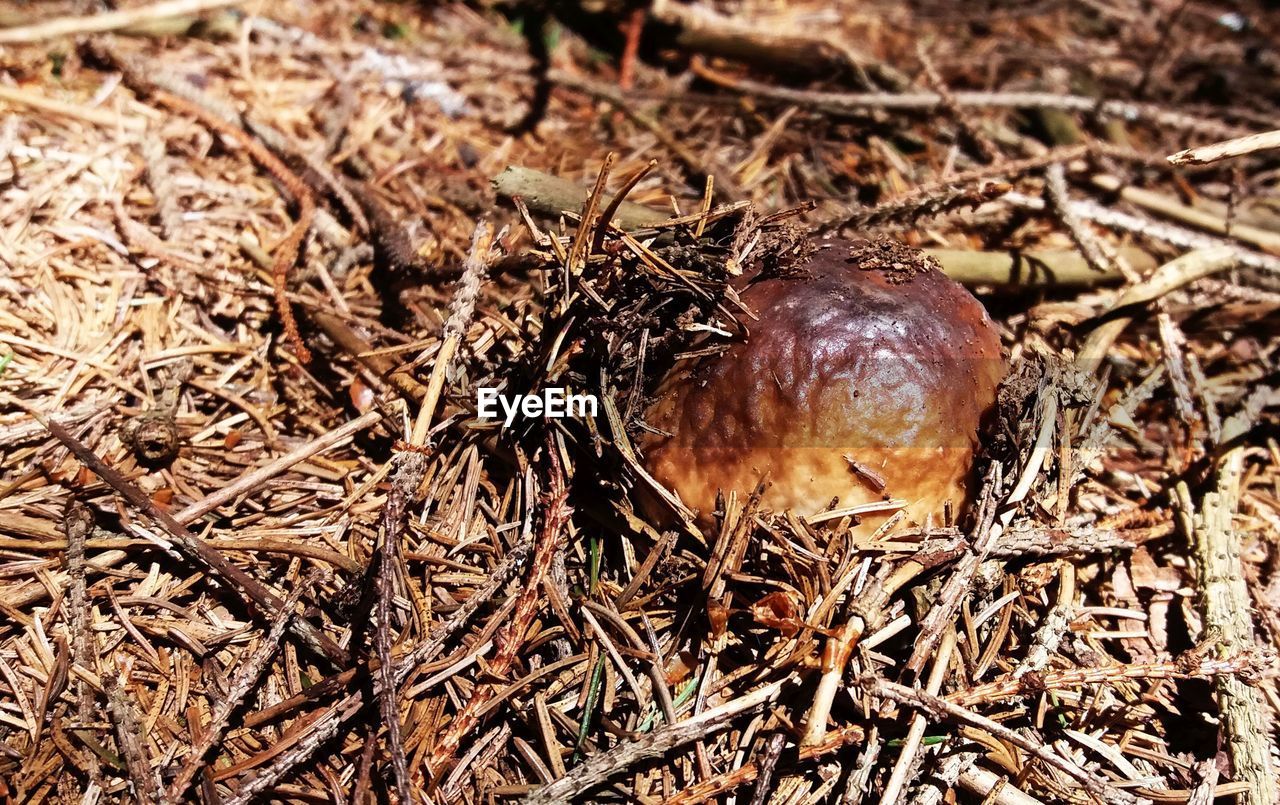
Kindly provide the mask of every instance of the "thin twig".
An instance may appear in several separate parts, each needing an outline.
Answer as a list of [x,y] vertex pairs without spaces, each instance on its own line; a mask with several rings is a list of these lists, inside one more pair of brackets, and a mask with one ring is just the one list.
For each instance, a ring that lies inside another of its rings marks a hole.
[[0,28],[0,44],[12,44],[29,43],[65,36],[113,31],[156,20],[197,14],[203,12],[242,4],[246,0],[165,0],[151,5],[117,10],[86,16],[72,16],[60,17],[21,27]]
[[[567,501],[567,493],[554,443],[548,443],[548,460],[552,463],[541,531],[536,542],[528,577],[517,598],[509,623],[501,630],[497,639],[497,650],[489,666],[490,674],[500,679],[505,676],[518,654],[533,616],[539,607],[542,584],[561,539],[571,511]],[[496,693],[494,685],[479,686],[432,748],[428,766],[433,775],[438,775],[452,758],[462,740],[478,724],[480,711]]]
[[[924,714],[919,712],[914,715],[889,779],[881,793],[881,802],[887,805],[894,805],[904,792],[927,726],[927,720]],[[924,691],[937,696],[950,665],[951,657],[957,638],[956,630],[953,628],[948,630],[938,647]]]
[[935,719],[953,721],[982,730],[999,739],[1014,744],[1077,781],[1091,794],[1104,802],[1138,805],[1139,800],[1132,795],[1097,778],[1078,765],[1062,757],[1038,739],[1016,731],[937,696],[878,678],[867,677],[860,682],[868,694],[923,710]]
[[140,730],[137,714],[132,704],[127,700],[119,678],[119,672],[110,668],[101,676],[107,699],[107,711],[114,729],[118,748],[124,760],[135,798],[139,805],[151,805],[159,801],[159,781],[156,773],[153,769],[145,747],[146,736]]
[[451,378],[455,354],[472,319],[480,288],[487,274],[491,257],[490,251],[496,237],[490,224],[482,220],[475,225],[463,273],[459,279],[451,305],[451,311],[443,332],[443,341],[434,357],[435,361],[426,391],[426,395],[419,410],[410,439],[410,444],[416,446],[425,445],[436,407],[445,384]]
[[[1198,567],[1199,606],[1218,659],[1256,652],[1250,595],[1240,571],[1241,538],[1233,523],[1239,505],[1244,467],[1244,448],[1233,445],[1218,461],[1213,487],[1196,505],[1185,480],[1176,486],[1181,519],[1190,539]],[[1248,805],[1268,805],[1276,801],[1276,781],[1272,772],[1270,732],[1265,722],[1263,704],[1257,691],[1234,674],[1218,676],[1217,689],[1225,736],[1236,778],[1249,785],[1241,800]],[[1222,444],[1231,445],[1251,429],[1265,406],[1280,402],[1280,395],[1265,386],[1247,398],[1240,411],[1222,423]]]
[[377,599],[377,622],[374,642],[379,662],[378,675],[379,680],[378,695],[382,718],[388,732],[387,748],[391,758],[397,794],[402,805],[411,803],[409,772],[402,739],[397,690],[394,680],[392,623],[397,575],[403,563],[401,541],[405,529],[407,509],[424,477],[428,463],[427,457],[419,452],[407,451],[397,455],[394,460],[397,465],[391,475],[391,490],[382,511],[376,573]]
[[[264,585],[229,561],[221,552],[210,546],[157,506],[146,493],[107,464],[91,450],[55,421],[47,418],[39,411],[12,397],[8,397],[10,402],[26,410],[36,418],[83,463],[134,506],[163,527],[174,540],[174,546],[189,560],[209,570],[243,592],[245,596],[270,614],[280,610],[281,600]],[[338,666],[345,666],[349,660],[348,653],[308,621],[298,619],[292,623],[293,630],[309,646]]]
[[297,604],[312,586],[313,577],[295,586],[289,593],[267,632],[238,667],[225,694],[215,705],[209,723],[202,728],[200,738],[194,742],[184,762],[174,777],[166,796],[166,802],[181,803],[192,780],[203,764],[206,753],[219,742],[229,727],[231,716],[255,686],[263,670],[279,648],[282,636],[294,616]]
[[[1108,310],[1117,311],[1156,300],[1189,283],[1229,268],[1236,264],[1237,256],[1231,249],[1217,248],[1188,253],[1164,265],[1144,282],[1119,291]],[[1077,354],[1076,367],[1087,374],[1093,374],[1105,358],[1116,338],[1133,321],[1133,317],[1120,315],[1109,318],[1092,330]]]
[[1178,152],[1167,157],[1168,162],[1176,166],[1209,164],[1217,161],[1246,155],[1260,151],[1280,148],[1280,129],[1245,136],[1208,145],[1191,148]]
[[[1129,232],[1156,239],[1175,246],[1188,249],[1206,249],[1224,247],[1232,250],[1240,264],[1273,272],[1280,272],[1280,258],[1243,247],[1226,240],[1171,224],[1123,212],[1090,199],[1079,199],[1070,201],[1073,212],[1082,218],[1096,222],[1105,227]],[[1019,207],[1042,211],[1046,206],[1041,198],[1028,197],[1015,191],[1004,196],[1003,201]]]
[[534,791],[525,801],[525,805],[550,805],[570,801],[612,777],[625,772],[637,763],[661,756],[670,750],[711,735],[729,726],[737,716],[758,711],[779,695],[792,680],[788,677],[768,684],[754,691],[688,719],[664,727],[638,739],[624,742],[606,752],[593,756],[561,778]]
[[[86,541],[93,528],[93,516],[89,507],[75,498],[70,498],[65,506],[63,521],[67,539],[66,564],[70,583],[67,588],[68,599],[63,608],[69,621],[73,665],[85,669],[96,668],[96,652],[93,646],[86,585]],[[84,679],[76,676],[76,711],[79,722],[83,725],[94,722],[94,695],[91,687]],[[88,772],[92,782],[103,784],[101,766],[95,755]]]
[[[1040,92],[976,91],[959,91],[951,95],[957,108],[1055,109],[1129,120],[1145,120],[1175,129],[1206,132],[1213,136],[1239,136],[1240,128],[1214,119],[1177,112],[1157,105],[1094,98],[1087,96]],[[868,110],[933,111],[941,108],[945,101],[939,93],[923,91],[895,93],[855,93],[802,90],[776,86],[746,79],[730,78],[695,62],[694,69],[702,77],[724,87],[743,94],[818,110],[830,114],[865,114]]]
[[1077,248],[1094,271],[1104,275],[1119,272],[1114,262],[1103,253],[1096,235],[1085,227],[1084,223],[1075,213],[1070,204],[1065,169],[1061,163],[1048,166],[1045,171],[1045,194],[1049,207],[1057,214]]
[[1172,661],[1143,662],[1045,672],[1029,669],[1009,674],[987,683],[949,694],[942,698],[963,707],[990,702],[1002,702],[1012,698],[1099,684],[1115,684],[1124,680],[1143,679],[1203,679],[1233,675],[1256,675],[1261,669],[1258,655],[1246,652],[1223,658],[1206,655],[1205,647],[1195,649]]
[[189,524],[208,513],[246,493],[260,489],[268,481],[287,471],[292,467],[328,449],[341,443],[355,434],[382,420],[383,416],[381,411],[374,409],[302,445],[256,469],[248,472],[201,499],[192,503],[173,515],[175,521],[184,525]]

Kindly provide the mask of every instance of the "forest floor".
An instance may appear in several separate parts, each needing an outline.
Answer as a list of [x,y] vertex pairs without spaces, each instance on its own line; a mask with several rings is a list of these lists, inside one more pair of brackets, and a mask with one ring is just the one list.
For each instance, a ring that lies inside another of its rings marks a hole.
[[[1276,129],[1280,114],[1280,12],[1269,2],[708,2],[442,5],[351,0],[97,2],[0,3],[0,280],[0,802],[888,802],[1276,802],[1280,616],[1280,152],[1276,135],[1171,161],[1169,154]],[[983,436],[978,503],[954,523],[893,523],[868,540],[849,512],[803,517],[731,498],[712,523],[687,515],[668,528],[632,504],[649,483],[634,443],[662,361],[728,326],[720,306],[744,244],[811,231],[894,238],[927,251],[980,298],[999,327],[1011,368],[997,419]],[[476,416],[477,388],[537,389],[555,383],[598,394],[600,416],[503,426]]]

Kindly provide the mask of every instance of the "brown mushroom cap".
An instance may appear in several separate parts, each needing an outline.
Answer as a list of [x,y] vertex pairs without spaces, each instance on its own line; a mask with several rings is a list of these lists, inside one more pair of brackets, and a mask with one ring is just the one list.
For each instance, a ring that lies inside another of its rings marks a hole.
[[[929,513],[939,515],[948,499],[958,511],[972,498],[972,464],[982,418],[993,406],[1005,366],[997,330],[979,302],[964,288],[930,265],[920,252],[890,241],[869,241],[819,240],[817,251],[786,277],[764,279],[745,288],[740,298],[759,319],[747,322],[751,336],[720,354],[678,367],[661,383],[644,421],[671,436],[648,434],[639,439],[648,471],[706,520],[713,511],[718,489],[747,496],[767,472],[771,482],[763,501],[767,507],[811,516],[837,499],[841,508],[895,497],[907,500],[906,516],[922,524]],[[872,472],[857,472],[849,459]],[[865,521],[871,528],[886,515]]]

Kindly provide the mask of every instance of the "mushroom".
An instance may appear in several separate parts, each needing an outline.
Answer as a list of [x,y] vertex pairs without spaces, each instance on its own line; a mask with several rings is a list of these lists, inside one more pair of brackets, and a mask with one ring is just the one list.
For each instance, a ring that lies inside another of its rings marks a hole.
[[[901,498],[907,518],[922,525],[929,515],[941,515],[948,500],[958,513],[973,497],[972,466],[982,420],[992,408],[1006,368],[997,330],[980,303],[923,253],[892,240],[858,241],[827,239],[816,242],[780,276],[758,275],[739,295],[756,319],[746,321],[751,334],[725,351],[673,369],[661,382],[643,420],[654,430],[639,437],[647,471],[708,523],[719,491],[746,496],[767,476],[763,505],[809,517],[837,502],[841,508]],[[864,533],[892,514],[885,506],[877,516],[863,518]]]

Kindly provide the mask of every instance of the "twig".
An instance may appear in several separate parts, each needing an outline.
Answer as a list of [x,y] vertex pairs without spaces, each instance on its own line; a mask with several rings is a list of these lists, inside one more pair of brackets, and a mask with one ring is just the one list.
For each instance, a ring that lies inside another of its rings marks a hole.
[[[509,622],[500,632],[496,640],[497,650],[489,666],[490,675],[500,678],[506,675],[524,643],[525,634],[539,606],[542,585],[570,515],[564,478],[559,464],[557,446],[549,440],[546,448],[551,468],[541,531],[536,542],[528,577],[518,596]],[[478,687],[463,708],[451,722],[432,748],[428,766],[434,776],[451,760],[462,739],[478,724],[480,711],[496,693],[494,685],[483,685]]]
[[801,741],[801,749],[821,744],[826,735],[827,721],[854,650],[867,632],[878,626],[883,619],[890,599],[897,591],[924,570],[924,565],[912,557],[893,567],[883,568],[882,576],[872,580],[850,607],[851,611],[844,625],[827,639],[824,645],[819,668],[822,672],[810,706],[805,717],[805,726]]
[[878,765],[881,753],[884,748],[884,742],[877,727],[873,724],[867,731],[867,739],[857,757],[850,760],[852,767],[847,777],[843,800],[844,805],[859,805],[865,800],[865,796],[871,789],[870,780]]
[[[1198,567],[1199,605],[1217,657],[1222,659],[1256,651],[1249,593],[1241,573],[1241,537],[1232,522],[1239,505],[1244,467],[1244,448],[1237,445],[1230,448],[1218,461],[1213,487],[1196,506],[1186,481],[1179,482],[1176,492],[1181,511],[1179,516],[1190,538]],[[1242,799],[1245,805],[1264,805],[1276,802],[1276,783],[1272,771],[1269,730],[1264,719],[1264,707],[1258,692],[1235,675],[1219,676],[1217,690],[1226,741],[1229,747],[1236,778],[1249,786]],[[1231,445],[1250,430],[1266,405],[1275,403],[1280,395],[1265,386],[1247,398],[1241,410],[1223,423],[1221,445]]]
[[190,783],[203,763],[205,754],[219,742],[229,727],[231,716],[254,687],[264,668],[278,649],[284,632],[293,618],[298,603],[311,586],[310,579],[305,579],[290,591],[267,632],[236,670],[225,695],[215,705],[209,723],[204,726],[200,737],[193,745],[167,792],[166,802],[175,803],[182,802]]
[[1048,166],[1045,171],[1045,193],[1049,208],[1057,214],[1076,247],[1092,269],[1102,275],[1119,273],[1119,268],[1102,252],[1098,239],[1093,232],[1087,229],[1084,223],[1071,208],[1064,166],[1059,163]]
[[150,805],[159,801],[159,782],[145,749],[145,737],[140,729],[136,713],[121,687],[118,670],[110,669],[101,675],[107,699],[107,709],[116,735],[117,745],[124,760],[136,800],[141,805]]
[[88,16],[72,16],[60,17],[21,27],[0,28],[0,44],[30,43],[58,37],[112,31],[155,20],[196,14],[207,11],[241,4],[245,0],[167,0],[147,6],[116,10]]
[[[1057,286],[1091,285],[1115,281],[1123,277],[1116,269],[1102,275],[1092,269],[1079,253],[1068,250],[1035,250],[1024,252],[995,252],[949,249],[925,249],[926,253],[938,260],[946,274],[960,282],[977,285],[1024,286],[1052,285]],[[535,170],[518,166],[509,166],[492,180],[495,191],[500,197],[521,199],[530,210],[547,216],[558,217],[564,212],[580,209],[585,188],[578,183]],[[632,231],[662,224],[670,219],[668,214],[636,203],[623,201],[617,209],[612,221],[622,230]],[[1134,248],[1121,249],[1121,256],[1138,270],[1154,268],[1154,260],[1144,251]],[[1043,160],[1036,159],[1003,166],[1014,174],[1043,166]],[[915,210],[915,194],[900,201]],[[967,182],[975,179],[967,175],[956,180]]]
[[199,500],[192,503],[173,515],[175,521],[184,525],[190,524],[205,514],[242,495],[261,488],[268,481],[285,472],[295,465],[312,457],[340,443],[353,435],[382,420],[383,416],[379,410],[374,409],[308,442],[256,469],[242,475],[227,485]]
[[[991,285],[1013,287],[1051,286],[1056,287],[1090,286],[1117,282],[1124,277],[1113,263],[1103,274],[1096,271],[1081,253],[1069,250],[1033,250],[1024,252],[982,251],[929,248],[924,253],[937,259],[948,277],[967,285]],[[1154,259],[1144,250],[1133,247],[1123,247],[1119,256],[1140,272],[1148,271],[1156,266]]]
[[[218,575],[270,614],[280,610],[281,600],[260,582],[233,564],[220,552],[206,543],[161,509],[139,488],[107,464],[91,450],[55,421],[47,418],[40,412],[21,401],[8,396],[9,402],[23,408],[36,418],[83,463],[134,506],[163,527],[173,539],[173,544],[186,558]],[[292,623],[293,631],[309,646],[338,666],[346,666],[349,661],[348,653],[308,621],[298,619]]]
[[[995,525],[995,496],[1001,485],[1001,470],[997,463],[989,473],[984,483],[973,545],[965,554],[939,592],[933,605],[921,622],[914,648],[904,667],[907,674],[917,677],[927,658],[933,654],[934,648],[943,637],[945,626],[952,623],[962,599],[968,592],[974,576],[1001,534],[1001,529]],[[1015,502],[1011,494],[1009,503]],[[1036,464],[1033,457],[1029,464]]]
[[994,144],[959,111],[949,88],[928,53],[928,49],[923,41],[918,41],[916,51],[917,55],[928,83],[941,97],[943,110],[959,130],[959,142],[968,145],[978,156],[982,163],[994,163],[999,157],[999,153]]
[[1244,652],[1225,658],[1206,656],[1205,647],[1192,650],[1175,660],[1068,669],[1050,672],[1042,672],[1031,669],[1017,671],[987,683],[949,694],[942,698],[963,707],[990,702],[1003,702],[1016,697],[1037,695],[1041,693],[1098,684],[1114,684],[1124,680],[1143,679],[1201,679],[1234,675],[1256,675],[1261,668],[1257,654]]
[[552,805],[573,800],[611,777],[625,772],[639,762],[661,756],[668,751],[713,734],[729,726],[736,717],[759,710],[779,695],[793,680],[789,677],[768,684],[752,692],[693,717],[664,727],[638,739],[624,742],[606,752],[593,756],[561,778],[536,790],[524,801],[526,805]]
[[935,185],[921,188],[900,198],[878,204],[873,207],[856,212],[834,226],[862,229],[890,225],[914,224],[921,219],[940,216],[963,208],[973,208],[998,199],[1011,189],[1009,185],[998,182],[977,186],[948,182],[940,182]]
[[256,801],[259,794],[273,786],[299,765],[303,763],[335,736],[341,725],[358,713],[363,705],[359,694],[353,694],[334,705],[312,721],[301,728],[304,733],[294,746],[282,753],[273,763],[242,782],[235,795],[224,801],[225,805],[244,805]]
[[339,317],[320,311],[312,313],[313,320],[340,348],[352,356],[363,366],[409,400],[421,403],[427,397],[427,388],[415,379],[411,372],[398,366],[391,358],[376,352],[374,346]]
[[1188,376],[1187,338],[1169,311],[1170,304],[1168,298],[1162,298],[1153,303],[1156,311],[1157,327],[1161,342],[1164,361],[1171,386],[1174,392],[1174,403],[1179,416],[1189,426],[1196,421],[1195,397],[1192,392],[1190,380]]
[[[87,539],[93,528],[93,515],[88,506],[73,497],[69,499],[64,511],[63,520],[67,540],[66,565],[70,583],[67,588],[68,599],[63,610],[67,615],[72,648],[72,665],[86,669],[94,669],[96,665],[96,652],[93,647],[93,637],[91,632],[86,585],[86,566],[85,549]],[[79,722],[83,725],[94,722],[94,697],[91,686],[82,678],[76,677],[76,711]],[[88,770],[92,782],[103,784],[101,767],[96,758]]]
[[1104,802],[1135,805],[1139,802],[1134,796],[1095,777],[1078,765],[1054,752],[1037,738],[1025,735],[939,697],[879,678],[867,677],[860,681],[867,694],[920,709],[939,720],[947,720],[966,724],[1019,747],[1079,782],[1087,791]]
[[401,805],[411,805],[409,772],[402,740],[398,701],[398,689],[394,679],[395,664],[392,649],[392,618],[395,594],[395,580],[403,562],[400,542],[405,529],[407,508],[422,481],[428,465],[427,455],[412,451],[398,453],[394,460],[397,465],[392,473],[391,488],[382,511],[376,575],[377,597],[377,622],[374,642],[379,662],[377,673],[379,681],[377,692],[383,722],[387,729],[387,747],[391,758],[396,788]]
[[[971,766],[957,774],[957,782],[963,787],[982,798],[984,805],[1044,805],[1043,801],[1027,794],[1004,778],[985,768],[977,766]],[[977,757],[975,753],[964,753],[949,760],[970,756]],[[933,805],[923,800],[915,805]]]
[[[774,771],[786,744],[786,734],[779,732],[771,736],[766,744],[763,755],[757,764],[758,768],[756,784],[749,805],[764,805],[769,796]],[[859,727],[857,735],[862,736],[862,731]]]
[[143,138],[140,144],[140,150],[145,166],[146,181],[152,191],[156,206],[156,215],[162,234],[171,241],[177,237],[181,226],[181,216],[176,199],[176,192],[169,172],[166,151],[166,141],[158,129]]
[[[1237,255],[1229,248],[1216,248],[1188,253],[1164,265],[1143,283],[1127,288],[1120,292],[1109,307],[1110,312],[1156,300],[1189,283],[1231,267],[1237,263]],[[1075,365],[1080,370],[1092,375],[1101,364],[1115,340],[1134,318],[1131,316],[1118,316],[1106,320],[1091,331],[1078,352]]]
[[625,91],[631,89],[634,85],[636,65],[638,58],[640,42],[643,32],[648,11],[643,7],[639,7],[632,10],[625,24],[625,38],[624,47],[619,60],[618,79],[618,86]]
[[1105,190],[1118,193],[1122,199],[1158,215],[1220,235],[1248,243],[1273,255],[1280,255],[1280,234],[1258,227],[1235,223],[1212,212],[1187,205],[1168,195],[1154,191],[1127,185],[1117,177],[1103,174],[1092,177],[1092,183]]
[[1168,162],[1176,166],[1209,164],[1217,161],[1246,155],[1260,151],[1280,148],[1280,129],[1249,135],[1208,145],[1189,148],[1166,157]]
[[1054,655],[1076,612],[1074,604],[1076,569],[1073,562],[1059,562],[1058,592],[1055,604],[1043,617],[1032,638],[1031,644],[1023,659],[1013,673],[1015,678],[1040,671]]
[[[913,716],[890,777],[881,794],[881,802],[887,805],[894,805],[905,790],[906,785],[927,726],[927,720],[922,712]],[[925,691],[932,695],[937,695],[950,665],[951,657],[957,637],[955,628],[949,628],[944,636],[934,657],[929,677],[926,682]]]
[[[1280,272],[1280,258],[1252,250],[1225,240],[1170,224],[1122,212],[1089,199],[1071,200],[1070,205],[1074,213],[1085,219],[1094,221],[1106,227],[1130,232],[1163,241],[1175,246],[1191,249],[1202,249],[1225,247],[1233,250],[1240,264],[1273,272]],[[1044,210],[1044,200],[1013,192],[1004,196],[1003,201],[1025,209]]]
[[[508,198],[521,198],[530,209],[545,215],[558,216],[564,211],[578,211],[586,194],[586,188],[581,184],[536,170],[514,165],[510,165],[492,179],[494,190],[498,195]],[[632,202],[622,201],[615,210],[612,217],[612,223],[622,229],[629,231],[659,224],[669,218],[669,214]]]
[[[406,509],[426,473],[427,456],[411,449],[396,456],[391,491],[382,511],[376,583],[378,594],[375,645],[379,660],[377,693],[383,721],[388,731],[388,746],[400,802],[406,805],[411,802],[408,765],[402,742],[394,659],[392,652],[391,622],[395,587],[394,576],[402,562],[400,541],[405,525]],[[482,221],[475,226],[465,268],[459,281],[443,333],[444,343],[436,356],[431,379],[410,439],[411,446],[425,445],[433,412],[452,364],[455,351],[471,321],[480,287],[487,272],[489,253],[494,237],[489,223]]]
[[[1166,127],[1189,131],[1203,131],[1214,136],[1239,136],[1240,128],[1213,119],[1177,112],[1155,105],[1116,100],[1104,100],[1082,95],[1070,95],[1039,92],[961,91],[951,94],[957,108],[1056,109],[1130,120],[1147,120]],[[913,111],[935,111],[943,106],[944,100],[939,93],[925,91],[894,93],[853,93],[800,90],[725,76],[696,63],[693,68],[700,76],[721,86],[743,94],[818,110],[830,114],[861,115],[870,110]]]
[[730,15],[722,14],[706,4],[688,4],[657,0],[650,11],[655,19],[678,28],[677,41],[684,49],[745,61],[752,65],[767,64],[782,66],[789,70],[799,67],[815,71],[826,71],[834,67],[848,67],[865,87],[871,85],[867,75],[868,71],[895,89],[909,86],[910,80],[898,70],[872,58],[841,39],[838,34],[823,34],[820,26],[809,26],[791,31],[762,23],[760,19],[740,14]]
[[480,288],[487,275],[491,248],[496,238],[490,224],[482,220],[475,226],[463,273],[459,279],[451,305],[451,311],[442,334],[444,339],[436,356],[424,398],[409,443],[419,447],[425,444],[435,410],[445,383],[452,373],[454,356],[471,322]]

